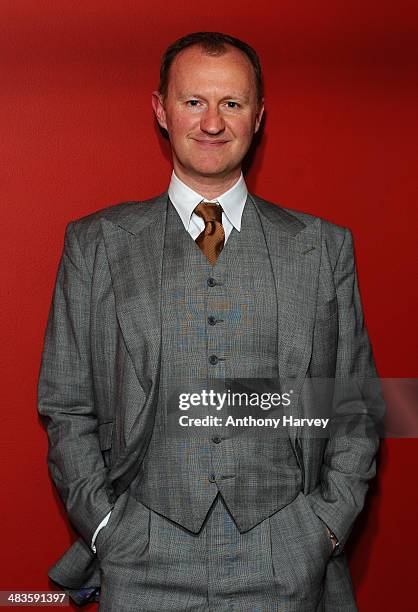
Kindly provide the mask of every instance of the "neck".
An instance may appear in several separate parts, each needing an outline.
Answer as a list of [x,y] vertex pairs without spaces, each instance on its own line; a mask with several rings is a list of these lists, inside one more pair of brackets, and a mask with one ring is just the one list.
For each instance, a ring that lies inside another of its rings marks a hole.
[[224,177],[200,176],[191,176],[185,173],[179,168],[174,167],[175,175],[189,187],[201,195],[208,200],[213,200],[231,188],[239,179],[241,172],[241,168],[238,168],[235,172]]

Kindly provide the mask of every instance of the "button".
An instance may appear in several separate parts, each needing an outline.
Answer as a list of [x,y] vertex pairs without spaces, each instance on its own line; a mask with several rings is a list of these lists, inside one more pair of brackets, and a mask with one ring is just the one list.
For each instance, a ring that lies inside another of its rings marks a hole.
[[213,438],[212,436],[212,441],[217,444],[221,442],[222,440],[223,439],[219,436],[214,436]]
[[208,478],[209,482],[213,482],[212,483],[216,482],[216,477],[214,473],[211,473]]
[[208,317],[208,321],[209,325],[213,326],[217,323],[217,319],[213,316],[212,315]]
[[213,287],[217,284],[215,279],[211,277],[207,279],[207,284],[209,287]]
[[209,358],[209,360],[210,364],[215,365],[217,364],[219,360],[217,356],[215,355],[211,355]]

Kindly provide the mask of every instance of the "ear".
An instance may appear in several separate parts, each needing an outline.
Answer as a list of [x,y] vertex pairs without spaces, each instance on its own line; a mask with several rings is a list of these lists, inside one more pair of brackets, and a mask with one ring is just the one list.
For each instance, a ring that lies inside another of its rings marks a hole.
[[152,94],[152,105],[156,118],[158,122],[161,127],[167,130],[166,114],[164,108],[163,97],[159,91],[154,91]]
[[260,102],[258,106],[257,114],[256,115],[254,133],[256,133],[259,129],[264,112],[264,97]]

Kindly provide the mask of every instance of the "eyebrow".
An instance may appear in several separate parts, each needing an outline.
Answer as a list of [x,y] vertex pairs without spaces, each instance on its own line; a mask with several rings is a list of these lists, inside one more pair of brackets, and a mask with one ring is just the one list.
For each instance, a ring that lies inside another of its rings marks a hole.
[[[223,96],[220,101],[231,100],[240,100],[244,102],[248,102],[249,101],[249,97],[247,94],[243,94],[239,95],[229,94],[231,95]],[[195,99],[206,99],[205,96],[199,95],[201,94],[191,93],[187,93],[180,96],[181,101],[182,100]]]

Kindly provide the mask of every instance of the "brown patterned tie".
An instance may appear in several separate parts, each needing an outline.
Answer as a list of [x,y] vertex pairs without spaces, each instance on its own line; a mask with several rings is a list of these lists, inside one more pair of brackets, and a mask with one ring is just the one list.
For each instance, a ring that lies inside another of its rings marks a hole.
[[224,245],[225,236],[222,221],[222,208],[219,204],[206,203],[202,200],[196,207],[194,211],[197,215],[203,219],[205,223],[205,228],[198,236],[195,241],[211,264],[214,265]]

